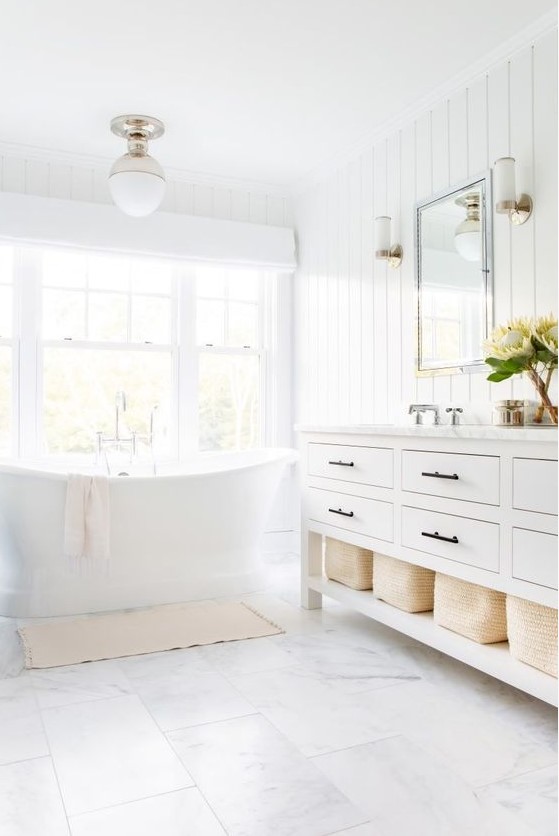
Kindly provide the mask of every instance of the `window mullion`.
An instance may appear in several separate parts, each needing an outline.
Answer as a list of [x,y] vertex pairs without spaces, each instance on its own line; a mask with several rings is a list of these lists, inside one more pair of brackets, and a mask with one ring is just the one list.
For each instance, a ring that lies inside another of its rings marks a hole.
[[179,430],[178,434],[179,450],[179,459],[198,451],[198,354],[196,344],[196,278],[194,268],[185,266],[181,272],[178,293],[178,303],[179,311],[178,330],[179,357],[178,364],[178,410]]

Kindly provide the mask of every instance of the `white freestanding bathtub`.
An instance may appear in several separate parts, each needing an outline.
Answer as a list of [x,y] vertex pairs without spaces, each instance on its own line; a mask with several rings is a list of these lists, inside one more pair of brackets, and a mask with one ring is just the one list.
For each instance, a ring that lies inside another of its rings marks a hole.
[[110,560],[86,572],[77,571],[63,555],[63,542],[67,473],[32,468],[12,463],[0,464],[0,615],[16,617],[40,617],[94,612],[192,600],[253,591],[261,578],[259,547],[270,509],[285,466],[297,458],[295,451],[284,449],[264,449],[237,453],[212,453],[199,455],[171,470],[158,469],[158,476],[110,477]]

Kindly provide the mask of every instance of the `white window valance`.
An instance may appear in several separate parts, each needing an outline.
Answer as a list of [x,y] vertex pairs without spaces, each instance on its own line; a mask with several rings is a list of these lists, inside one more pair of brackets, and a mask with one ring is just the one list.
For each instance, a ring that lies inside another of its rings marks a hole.
[[220,263],[280,271],[292,271],[296,264],[294,231],[288,228],[193,216],[159,211],[146,218],[130,218],[111,205],[99,204],[2,192],[0,196],[0,238],[12,240],[166,257],[209,263]]

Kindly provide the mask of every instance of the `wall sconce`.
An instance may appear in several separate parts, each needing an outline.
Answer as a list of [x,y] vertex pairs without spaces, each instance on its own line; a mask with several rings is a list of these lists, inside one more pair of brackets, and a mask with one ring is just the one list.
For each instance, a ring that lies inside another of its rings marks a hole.
[[508,214],[510,221],[515,225],[520,225],[525,223],[532,213],[533,203],[529,195],[522,193],[517,200],[515,177],[515,159],[510,157],[504,157],[495,161],[494,167],[496,212],[502,214]]
[[399,267],[401,263],[403,255],[403,251],[400,244],[391,245],[391,218],[387,216],[375,217],[375,242],[376,246],[375,255],[376,259],[387,260],[390,267],[395,268]]

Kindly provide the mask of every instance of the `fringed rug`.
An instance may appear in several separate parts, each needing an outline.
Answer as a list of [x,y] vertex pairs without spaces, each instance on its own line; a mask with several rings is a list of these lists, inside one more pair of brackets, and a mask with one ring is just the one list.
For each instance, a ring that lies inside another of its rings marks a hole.
[[243,603],[219,603],[211,600],[184,604],[160,606],[148,609],[82,617],[61,621],[29,625],[18,630],[25,648],[26,668],[48,668],[174,649],[276,635],[285,631]]

